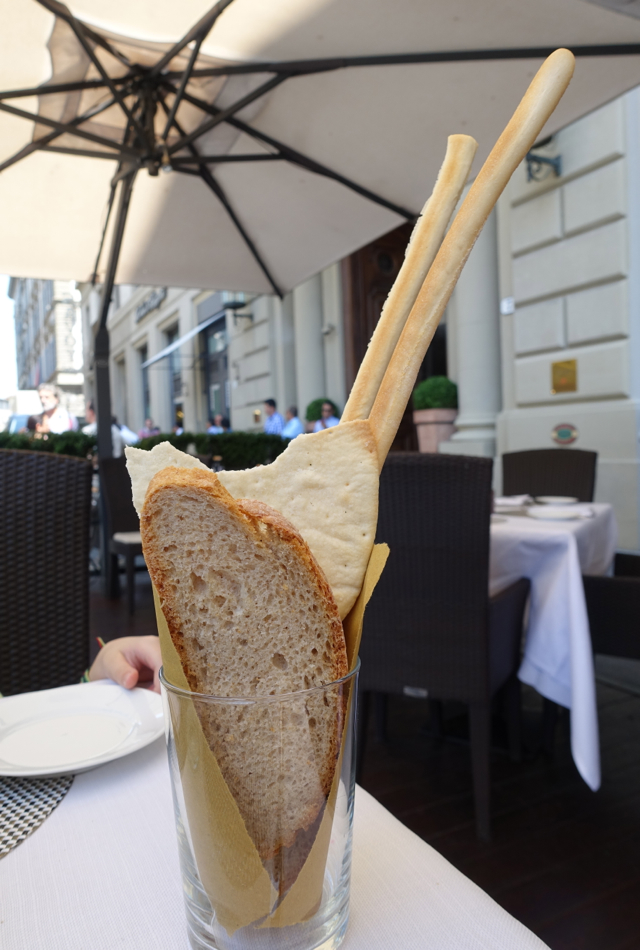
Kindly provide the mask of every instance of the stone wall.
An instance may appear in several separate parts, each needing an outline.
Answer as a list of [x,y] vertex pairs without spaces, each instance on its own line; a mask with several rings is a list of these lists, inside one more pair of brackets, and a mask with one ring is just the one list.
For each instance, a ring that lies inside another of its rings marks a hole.
[[[549,175],[542,181],[527,181],[526,165],[520,166],[499,205],[500,281],[504,312],[501,318],[503,373],[503,411],[498,418],[498,452],[553,446],[552,429],[559,423],[571,423],[579,434],[574,446],[599,452],[596,499],[613,503],[616,509],[622,549],[636,550],[639,546],[638,414],[637,339],[640,328],[640,314],[637,303],[640,203],[635,179],[640,173],[640,95],[636,89],[562,130],[539,153],[562,159],[562,176]],[[577,383],[575,392],[553,392],[552,363],[576,360]]]

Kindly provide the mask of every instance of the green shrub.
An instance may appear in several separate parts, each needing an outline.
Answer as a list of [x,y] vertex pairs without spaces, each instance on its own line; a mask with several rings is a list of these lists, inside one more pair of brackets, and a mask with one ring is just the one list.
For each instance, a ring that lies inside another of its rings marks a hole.
[[306,409],[306,420],[309,422],[315,422],[321,419],[321,408],[324,403],[329,403],[333,409],[333,413],[336,417],[340,417],[340,413],[336,405],[332,400],[325,398],[318,398],[309,403]]
[[188,446],[194,442],[197,437],[191,433],[185,432],[179,435],[171,432],[169,433],[162,433],[144,438],[137,443],[135,447],[145,450],[149,450],[163,442],[168,442],[177,449],[186,453]]
[[41,438],[34,438],[31,434],[23,433],[10,433],[5,431],[0,433],[0,448],[48,452],[83,458],[90,456],[96,449],[96,435],[86,435],[81,432],[70,431],[58,434],[49,433]]
[[184,452],[190,444],[195,444],[197,454],[219,456],[226,470],[240,470],[271,462],[284,451],[289,441],[276,435],[238,431],[229,433],[215,434],[200,433],[196,434],[188,433],[178,436],[171,433],[157,435],[141,440],[137,447],[148,451],[159,443],[167,441]]
[[419,383],[413,391],[413,406],[415,410],[443,408],[451,409],[458,408],[457,384],[444,376],[433,376]]

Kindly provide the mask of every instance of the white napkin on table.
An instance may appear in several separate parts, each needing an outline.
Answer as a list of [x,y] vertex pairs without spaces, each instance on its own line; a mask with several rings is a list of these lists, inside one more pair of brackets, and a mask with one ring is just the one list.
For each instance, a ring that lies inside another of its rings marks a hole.
[[528,494],[521,494],[523,495],[503,496],[494,498],[494,506],[499,507],[522,507],[532,502],[532,497]]

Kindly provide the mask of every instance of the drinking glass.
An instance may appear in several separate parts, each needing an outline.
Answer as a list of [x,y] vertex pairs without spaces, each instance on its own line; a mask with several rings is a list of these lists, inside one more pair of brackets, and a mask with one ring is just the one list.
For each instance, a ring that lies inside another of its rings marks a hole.
[[224,698],[186,691],[167,681],[161,670],[167,741],[189,940],[195,950],[336,950],[344,938],[348,922],[355,776],[355,729],[358,665],[352,673],[327,685],[279,695]]

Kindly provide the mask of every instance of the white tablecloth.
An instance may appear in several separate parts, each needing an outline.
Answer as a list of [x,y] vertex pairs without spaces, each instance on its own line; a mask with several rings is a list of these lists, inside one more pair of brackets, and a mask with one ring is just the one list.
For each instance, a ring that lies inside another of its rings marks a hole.
[[491,547],[490,586],[492,594],[524,575],[531,579],[531,597],[524,656],[518,677],[549,699],[571,709],[571,742],[573,758],[582,777],[594,791],[600,786],[600,766],[597,713],[592,650],[581,574],[606,574],[614,556],[617,542],[617,527],[612,507],[604,504],[593,504],[594,517],[564,522],[538,521],[526,516],[510,516],[504,523],[491,524]]
[[[34,834],[0,861],[0,947],[9,950],[188,950],[166,753],[162,739],[145,749],[77,777],[63,802]],[[545,945],[424,842],[407,829],[362,789],[357,790],[356,803],[351,918],[343,950],[544,950]]]

